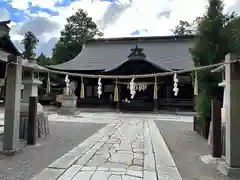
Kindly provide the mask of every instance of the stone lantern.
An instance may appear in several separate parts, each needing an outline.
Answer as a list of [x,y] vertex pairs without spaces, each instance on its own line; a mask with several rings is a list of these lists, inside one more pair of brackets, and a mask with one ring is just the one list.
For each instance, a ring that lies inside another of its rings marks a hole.
[[[20,138],[22,138],[26,137],[25,128],[26,130],[29,107],[29,98],[32,97],[38,97],[38,86],[42,84],[42,83],[36,75],[37,72],[43,72],[48,70],[44,68],[38,65],[37,66],[36,60],[28,60],[28,61],[24,63],[23,76],[22,80],[23,90],[22,100],[20,109],[21,113],[20,114]],[[36,116],[37,122],[37,127],[38,137],[48,134],[48,123],[47,116],[44,115],[43,108],[42,106],[39,102],[37,105],[37,118]]]
[[[23,87],[23,93],[21,107],[21,113],[28,113],[28,109],[29,97],[38,97],[38,86],[42,84],[42,82],[36,77],[34,67],[35,66],[37,65],[35,60],[29,60],[25,65],[27,66],[25,67],[24,67],[22,83]],[[38,103],[38,112],[43,110],[41,104]]]

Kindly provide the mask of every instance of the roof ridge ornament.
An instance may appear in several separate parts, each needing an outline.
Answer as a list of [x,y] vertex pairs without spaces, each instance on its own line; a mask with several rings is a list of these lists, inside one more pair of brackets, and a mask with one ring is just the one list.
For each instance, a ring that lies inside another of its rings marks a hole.
[[131,52],[128,56],[128,58],[137,57],[142,57],[146,58],[146,55],[142,52],[143,50],[143,48],[139,48],[138,45],[137,43],[135,48],[131,48]]

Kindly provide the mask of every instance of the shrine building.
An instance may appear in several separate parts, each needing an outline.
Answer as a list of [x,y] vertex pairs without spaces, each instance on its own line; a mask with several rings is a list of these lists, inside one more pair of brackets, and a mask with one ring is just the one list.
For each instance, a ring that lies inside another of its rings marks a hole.
[[[76,73],[114,75],[127,75],[146,74],[166,72],[190,68],[194,66],[189,51],[191,47],[195,36],[165,36],[163,37],[139,37],[119,38],[97,39],[88,41],[84,46],[82,51],[73,59],[64,63],[48,67],[53,70],[64,71]],[[76,90],[76,96],[78,96],[78,106],[80,107],[91,106],[107,106],[114,107],[118,104],[120,109],[125,110],[138,110],[145,111],[154,109],[154,102],[153,97],[154,93],[154,78],[143,78],[135,80],[135,84],[136,94],[132,100],[130,96],[129,84],[132,79],[119,79],[118,82],[119,103],[113,102],[114,88],[116,79],[102,79],[103,93],[99,99],[97,91],[98,83],[98,79],[71,77],[74,80],[78,82],[78,87]],[[174,109],[178,108],[187,109],[193,109],[194,103],[193,86],[192,84],[191,73],[178,75],[179,83],[179,92],[177,96],[174,96],[173,87],[173,76],[171,75],[158,77],[157,81],[158,90],[157,109]],[[80,94],[81,80],[83,80],[85,91],[84,99],[80,98]]]

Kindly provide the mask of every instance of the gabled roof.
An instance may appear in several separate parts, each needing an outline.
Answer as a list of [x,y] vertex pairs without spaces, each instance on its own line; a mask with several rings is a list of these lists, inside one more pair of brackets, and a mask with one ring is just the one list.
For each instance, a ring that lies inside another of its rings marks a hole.
[[147,59],[147,58],[143,51],[143,48],[139,48],[137,44],[136,47],[131,49],[132,52],[129,54],[128,59],[123,61],[119,64],[115,65],[115,66],[105,70],[105,71],[101,72],[104,74],[119,75],[121,75],[144,74],[156,73],[163,72],[171,71],[171,70],[159,65],[153,61]]
[[134,37],[128,38],[120,38],[98,39],[88,41],[85,47],[80,54],[73,59],[65,63],[60,64],[51,66],[48,68],[59,70],[72,70],[70,71],[79,70],[105,70],[113,67],[127,59],[131,49],[137,45],[143,49],[149,61],[153,61],[158,65],[165,68],[170,69],[183,69],[193,67],[193,61],[192,61],[189,53],[189,49],[192,45],[192,43],[194,36],[160,36],[158,37],[142,37],[138,38]]

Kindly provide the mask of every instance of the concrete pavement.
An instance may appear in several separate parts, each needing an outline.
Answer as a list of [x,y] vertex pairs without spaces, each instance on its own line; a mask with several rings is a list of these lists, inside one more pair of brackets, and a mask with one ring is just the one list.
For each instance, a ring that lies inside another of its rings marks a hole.
[[92,136],[57,160],[50,165],[36,176],[31,179],[34,180],[72,180],[79,180],[77,179],[86,180],[135,180],[182,180],[180,175],[169,151],[160,133],[153,120],[147,118],[139,120],[138,118],[127,118],[118,116],[115,120],[111,122]]

